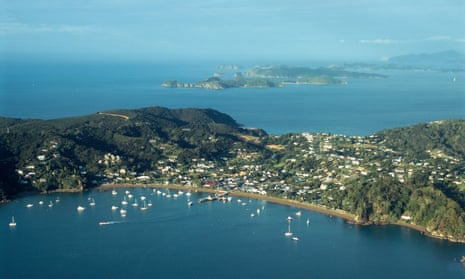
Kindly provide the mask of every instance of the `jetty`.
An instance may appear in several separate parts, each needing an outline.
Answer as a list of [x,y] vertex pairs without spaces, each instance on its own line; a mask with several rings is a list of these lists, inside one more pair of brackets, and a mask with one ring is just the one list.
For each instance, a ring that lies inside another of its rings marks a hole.
[[198,203],[211,202],[209,201],[224,200],[229,194],[229,192],[225,191],[221,191],[223,192],[217,193],[213,196],[212,195],[208,195],[208,196],[204,198],[200,198],[198,201]]

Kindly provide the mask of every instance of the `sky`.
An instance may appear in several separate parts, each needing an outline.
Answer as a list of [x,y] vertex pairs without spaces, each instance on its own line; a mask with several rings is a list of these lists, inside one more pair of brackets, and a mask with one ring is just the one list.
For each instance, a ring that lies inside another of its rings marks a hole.
[[383,60],[398,55],[414,53],[430,53],[452,49],[465,53],[465,0],[278,0],[73,0],[0,0],[0,57],[16,56],[93,57],[107,57],[131,59],[204,59],[213,58],[234,60],[239,59],[264,60],[268,59],[311,60]]

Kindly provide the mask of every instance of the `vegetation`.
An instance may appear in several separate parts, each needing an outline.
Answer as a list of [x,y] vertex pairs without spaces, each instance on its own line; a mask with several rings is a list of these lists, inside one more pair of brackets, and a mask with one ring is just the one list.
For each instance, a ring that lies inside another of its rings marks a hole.
[[23,191],[81,190],[106,183],[170,183],[183,185],[209,187],[256,193],[317,204],[332,209],[340,209],[356,215],[356,223],[383,223],[404,222],[424,226],[428,234],[456,241],[465,241],[465,148],[461,140],[465,137],[465,120],[441,121],[384,131],[368,137],[354,137],[326,134],[289,134],[273,137],[258,129],[244,129],[229,116],[210,109],[170,109],[155,107],[146,109],[103,112],[87,116],[54,120],[23,120],[6,118],[0,119],[0,198],[9,198]]
[[382,75],[347,71],[336,67],[323,67],[315,69],[304,67],[294,67],[280,65],[276,66],[264,67],[258,66],[244,72],[239,72],[235,74],[234,79],[224,80],[216,76],[208,78],[205,80],[193,83],[183,83],[176,80],[169,80],[162,83],[162,87],[173,88],[199,88],[217,90],[231,88],[260,88],[281,87],[287,84],[312,84],[316,85],[345,84],[348,82],[341,79],[354,78],[382,78]]

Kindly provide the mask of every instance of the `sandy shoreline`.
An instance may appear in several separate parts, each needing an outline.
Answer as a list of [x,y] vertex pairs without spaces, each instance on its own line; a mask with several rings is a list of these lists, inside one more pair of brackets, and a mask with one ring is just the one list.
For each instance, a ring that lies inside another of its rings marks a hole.
[[[373,223],[362,223],[357,221],[355,215],[345,211],[337,209],[329,209],[318,205],[286,199],[255,194],[236,191],[233,191],[228,193],[232,196],[244,198],[249,198],[266,201],[282,205],[290,206],[302,209],[304,209],[320,213],[341,218],[350,223],[361,225],[393,225],[408,228],[420,232],[420,233],[433,238],[442,239],[453,241],[453,240],[432,235],[427,231],[425,227],[419,225],[411,224],[399,221],[394,223],[385,223],[381,224]],[[216,190],[207,188],[186,186],[171,184],[106,184],[95,188],[100,191],[105,191],[120,188],[159,188],[188,191],[211,193],[216,193]]]

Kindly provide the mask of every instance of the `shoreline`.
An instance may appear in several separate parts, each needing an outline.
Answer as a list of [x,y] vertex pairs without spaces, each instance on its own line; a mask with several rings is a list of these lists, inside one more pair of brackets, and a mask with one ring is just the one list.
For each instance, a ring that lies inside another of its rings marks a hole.
[[[403,221],[381,223],[371,222],[363,222],[357,221],[355,215],[339,209],[331,209],[309,203],[269,196],[236,191],[230,191],[229,195],[236,197],[256,199],[257,200],[262,200],[273,203],[286,206],[290,206],[315,212],[340,218],[349,223],[362,226],[375,225],[380,225],[384,226],[389,225],[397,226],[407,228],[418,232],[423,235],[434,239],[445,240],[456,243],[465,243],[464,240],[451,239],[451,238],[434,235],[430,232],[424,226],[402,222]],[[186,186],[173,184],[105,184],[94,188],[99,191],[106,191],[114,189],[123,188],[160,188],[176,190],[184,190],[207,193],[217,193],[218,190],[201,187]]]

